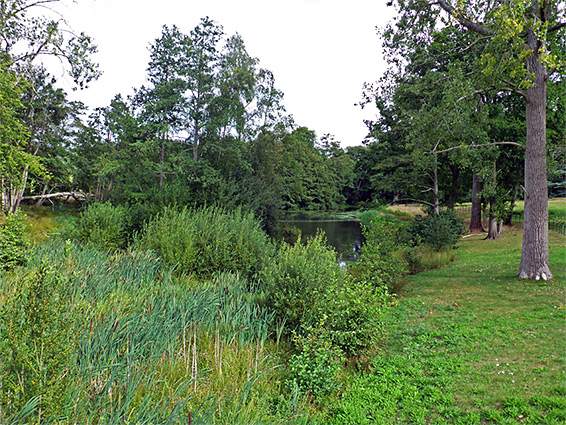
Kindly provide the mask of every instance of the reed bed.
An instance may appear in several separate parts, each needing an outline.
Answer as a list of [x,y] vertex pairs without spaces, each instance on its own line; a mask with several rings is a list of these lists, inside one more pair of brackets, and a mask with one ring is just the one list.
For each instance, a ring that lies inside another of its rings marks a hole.
[[[164,265],[154,254],[134,251],[110,254],[91,247],[78,246],[68,242],[53,242],[38,247],[28,266],[12,274],[0,274],[0,312],[18,300],[12,296],[23,276],[33,275],[33,271],[54,264],[50,272],[56,279],[61,299],[68,314],[74,318],[72,336],[74,350],[59,373],[66,392],[57,406],[50,406],[51,417],[40,418],[39,410],[47,411],[41,394],[27,394],[27,403],[19,411],[11,411],[5,404],[0,414],[0,422],[8,423],[19,415],[18,421],[39,423],[44,419],[57,423],[110,424],[137,423],[213,423],[221,417],[235,421],[239,415],[258,418],[266,409],[253,395],[263,391],[254,388],[278,377],[274,360],[275,344],[269,337],[275,330],[273,315],[258,305],[247,281],[237,274],[220,274],[210,283],[191,288],[175,275],[172,268]],[[3,347],[2,360],[10,351],[10,344],[31,343],[13,340]],[[1,373],[6,373],[6,364],[0,364]]]

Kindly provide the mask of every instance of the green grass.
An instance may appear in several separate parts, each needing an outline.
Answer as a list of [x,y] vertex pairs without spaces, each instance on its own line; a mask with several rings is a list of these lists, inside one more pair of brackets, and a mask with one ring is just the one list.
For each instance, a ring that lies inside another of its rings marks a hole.
[[409,277],[398,303],[388,320],[389,336],[371,363],[369,372],[353,372],[345,381],[343,395],[326,405],[328,418],[320,423],[337,424],[533,424],[557,425],[566,422],[566,349],[565,320],[566,254],[564,237],[550,233],[550,260],[555,279],[549,282],[522,281],[515,277],[521,254],[521,229],[516,227],[493,242],[470,237],[461,243],[457,253],[459,259],[444,268]]
[[[554,199],[550,199],[548,203],[548,209],[549,221],[560,220],[566,220],[566,198],[556,198]],[[516,204],[513,212],[515,217],[516,216],[522,217],[524,212],[524,201],[518,201]]]
[[[51,274],[60,281],[68,304],[63,309],[79,320],[73,354],[66,373],[64,403],[60,423],[123,423],[126,416],[133,423],[186,423],[190,411],[194,423],[238,424],[423,424],[472,425],[521,424],[562,425],[566,420],[566,238],[550,231],[550,260],[555,279],[549,282],[522,281],[516,278],[521,252],[521,224],[508,229],[495,241],[474,237],[465,238],[448,258],[426,257],[427,264],[448,264],[438,269],[408,277],[386,322],[387,334],[379,346],[356,361],[348,362],[342,372],[340,392],[314,401],[293,391],[285,381],[290,348],[284,340],[280,344],[271,315],[257,305],[243,278],[232,274],[221,275],[207,285],[177,274],[151,254],[130,252],[111,254],[67,243],[49,243],[38,246],[29,266],[10,274],[0,274],[0,311],[42,264],[51,264]],[[30,227],[46,234],[60,218],[39,212]],[[23,339],[32,349],[34,342]],[[551,207],[561,209],[559,202]]]

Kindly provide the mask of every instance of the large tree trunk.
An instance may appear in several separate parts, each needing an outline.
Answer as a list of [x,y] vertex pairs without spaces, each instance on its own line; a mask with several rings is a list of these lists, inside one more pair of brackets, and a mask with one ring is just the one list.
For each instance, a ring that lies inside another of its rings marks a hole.
[[472,200],[471,217],[470,224],[468,230],[469,233],[481,233],[485,231],[482,225],[482,216],[481,199],[478,195],[481,190],[481,183],[479,177],[475,171],[473,174],[472,196]]
[[547,84],[544,67],[540,61],[540,54],[539,49],[542,47],[533,31],[529,30],[527,36],[528,49],[532,49],[533,53],[527,57],[527,69],[534,74],[534,84],[527,90],[526,109],[526,124],[527,130],[525,156],[525,197],[523,241],[521,261],[518,274],[519,278],[540,279],[546,280],[552,277],[549,267],[548,256],[548,203],[546,153],[546,108]]

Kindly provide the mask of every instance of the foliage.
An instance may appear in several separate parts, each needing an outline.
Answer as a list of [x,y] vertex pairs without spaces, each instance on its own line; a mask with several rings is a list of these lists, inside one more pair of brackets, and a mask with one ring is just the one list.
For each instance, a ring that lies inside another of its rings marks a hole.
[[421,216],[417,216],[409,226],[408,231],[412,236],[413,243],[418,244],[422,243],[427,245],[437,251],[447,250],[455,247],[461,237],[465,232],[463,221],[454,210],[448,210],[437,214],[431,213],[425,217]]
[[246,213],[241,208],[231,211],[218,207],[203,207],[194,209],[185,208],[181,210],[167,208],[147,224],[142,235],[137,242],[137,246],[143,249],[151,249],[167,262],[178,267],[179,271],[196,275],[202,278],[209,277],[219,272],[227,271],[238,272],[250,278],[259,273],[271,259],[274,252],[274,247],[252,213]]
[[25,234],[25,215],[21,213],[11,214],[7,215],[7,221],[5,225],[0,228],[0,270],[8,270],[18,266],[26,265],[29,259],[30,253],[30,244]]
[[6,415],[17,413],[29,401],[37,396],[41,396],[37,410],[37,418],[52,417],[60,410],[66,387],[72,379],[69,369],[76,354],[76,328],[78,316],[72,315],[68,291],[61,276],[53,267],[42,266],[28,274],[18,287],[12,287],[0,310],[0,342],[0,374],[3,383],[0,389],[0,402]]
[[391,290],[394,288],[395,284],[399,282],[407,272],[407,263],[403,255],[403,248],[400,246],[398,237],[401,227],[398,222],[381,217],[376,217],[371,222],[370,226],[364,226],[363,230],[365,238],[365,242],[361,250],[361,258],[352,266],[350,270],[354,280],[370,283],[375,288],[385,287]]
[[[386,318],[387,337],[380,346],[380,353],[373,358],[370,369],[349,374],[339,395],[328,402],[328,417],[316,422],[322,424],[423,424],[430,423],[447,425],[470,424],[510,424],[515,423],[557,425],[564,421],[566,387],[563,377],[566,348],[563,332],[566,309],[561,301],[566,283],[564,276],[551,282],[523,282],[513,277],[513,270],[520,255],[521,237],[520,228],[511,228],[496,241],[488,244],[479,237],[468,238],[460,244],[458,260],[441,269],[409,277],[397,305]],[[552,268],[563,270],[566,264],[564,237],[550,234]]]
[[306,336],[295,336],[294,343],[297,348],[297,352],[293,354],[289,362],[289,377],[288,384],[291,388],[296,387],[300,392],[311,394],[317,397],[323,396],[334,392],[339,388],[338,375],[342,367],[342,355],[337,349],[333,347],[328,339],[319,337],[314,329],[308,327]]
[[331,285],[324,297],[324,302],[320,303],[317,312],[318,319],[317,326],[322,337],[330,342],[333,346],[338,348],[347,356],[358,356],[368,348],[375,346],[384,337],[384,319],[392,302],[392,298],[387,289],[383,287],[376,288],[369,282],[358,279],[347,278],[341,283]]
[[324,233],[320,232],[315,236],[303,242],[300,237],[294,245],[282,244],[279,248],[273,260],[268,263],[261,274],[261,284],[266,294],[266,301],[269,308],[273,310],[278,318],[285,321],[287,327],[292,330],[308,324],[315,318],[316,306],[323,298],[325,294],[332,285],[341,282],[345,274],[339,267],[334,250],[328,247]]
[[68,238],[75,239],[85,243],[90,243],[105,249],[115,249],[126,248],[132,237],[131,233],[132,229],[130,213],[127,207],[123,206],[114,206],[108,202],[106,203],[96,203],[92,204],[80,215],[79,219],[63,231],[62,238]]
[[[118,424],[134,418],[140,423],[188,422],[192,412],[192,424],[214,423],[214,411],[223,419],[230,417],[236,422],[248,414],[263,417],[266,413],[257,393],[267,396],[279,374],[269,364],[274,345],[268,339],[274,315],[257,305],[253,293],[247,290],[250,284],[237,275],[225,274],[202,286],[189,288],[190,281],[176,279],[170,268],[161,266],[161,261],[147,252],[105,253],[92,246],[78,246],[70,242],[56,241],[36,246],[36,254],[26,268],[0,274],[0,290],[2,346],[2,401],[13,407],[0,410],[0,422],[9,424],[26,400],[31,400],[24,412],[32,410],[37,422]],[[16,395],[10,388],[21,384],[18,375],[27,383]],[[17,372],[5,369],[13,366]],[[267,390],[255,390],[260,385]]]

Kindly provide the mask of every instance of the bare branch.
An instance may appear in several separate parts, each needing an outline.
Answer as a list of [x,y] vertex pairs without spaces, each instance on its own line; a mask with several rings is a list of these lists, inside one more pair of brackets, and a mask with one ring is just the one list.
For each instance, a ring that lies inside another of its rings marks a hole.
[[410,198],[402,198],[404,199],[399,199],[396,201],[394,202],[408,201],[420,204],[426,205],[432,207],[434,207],[434,204],[431,203],[426,201]]
[[58,193],[54,193],[41,195],[27,196],[22,197],[22,200],[27,200],[48,199],[58,197],[72,197],[77,200],[83,200],[89,197],[93,197],[91,195],[80,192],[60,192]]
[[486,36],[493,36],[492,31],[466,18],[461,14],[445,0],[438,0],[438,3],[443,10],[444,10],[465,27],[481,35]]
[[525,149],[525,146],[521,144],[514,142],[494,142],[490,143],[475,145],[462,145],[449,148],[439,151],[434,151],[434,150],[429,153],[434,154],[439,154],[462,148],[473,148],[490,146],[503,145],[509,145],[521,147],[523,149]]
[[566,22],[561,22],[548,29],[549,34],[551,32],[552,32],[556,31],[564,27],[566,27]]

